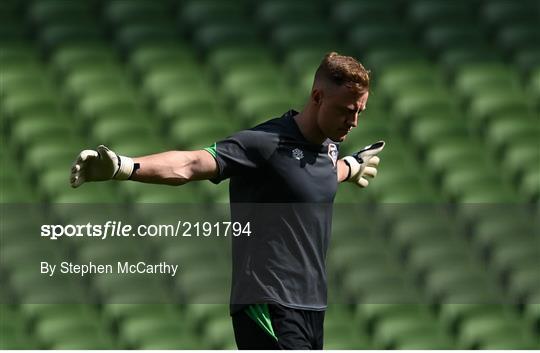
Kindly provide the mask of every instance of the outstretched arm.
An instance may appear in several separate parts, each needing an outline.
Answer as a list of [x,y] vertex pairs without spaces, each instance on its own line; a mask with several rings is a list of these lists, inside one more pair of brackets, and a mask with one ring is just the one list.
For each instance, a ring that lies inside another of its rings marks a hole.
[[70,180],[71,186],[75,188],[86,182],[97,181],[103,181],[112,179],[121,180],[129,179],[142,182],[149,183],[172,185],[181,185],[194,180],[210,179],[218,175],[218,166],[213,156],[204,150],[192,151],[171,151],[135,158],[121,156],[102,145],[95,150],[85,150],[80,153],[72,166]]
[[134,158],[134,163],[139,163],[139,168],[134,171],[130,179],[136,181],[148,183],[175,185],[181,185],[190,181],[210,179],[217,176],[218,170],[217,162],[211,154],[203,150],[195,151],[170,151],[142,157]]

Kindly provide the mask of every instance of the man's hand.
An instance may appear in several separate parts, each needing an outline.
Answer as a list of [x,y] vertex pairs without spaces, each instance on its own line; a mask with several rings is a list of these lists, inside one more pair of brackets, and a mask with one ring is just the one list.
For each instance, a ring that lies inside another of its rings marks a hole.
[[71,170],[70,183],[73,188],[77,188],[85,182],[111,180],[109,179],[125,180],[129,178],[133,172],[134,168],[134,162],[132,158],[117,155],[116,153],[110,150],[105,145],[99,145],[96,150],[85,150],[81,151],[74,163]]
[[377,154],[382,151],[385,145],[385,141],[379,141],[371,145],[365,147],[351,156],[344,157],[342,160],[349,168],[349,173],[345,180],[356,183],[359,187],[368,187],[369,182],[365,177],[375,177],[377,174],[377,167],[380,161],[380,160]]

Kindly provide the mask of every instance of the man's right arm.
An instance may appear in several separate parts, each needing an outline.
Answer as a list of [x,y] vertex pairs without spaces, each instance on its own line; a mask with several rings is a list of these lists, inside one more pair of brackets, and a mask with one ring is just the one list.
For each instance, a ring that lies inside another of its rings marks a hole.
[[209,152],[203,150],[193,151],[171,151],[135,158],[131,158],[119,155],[102,145],[95,150],[85,150],[80,153],[72,166],[70,180],[71,186],[75,188],[86,182],[97,181],[103,181],[112,179],[121,180],[131,179],[140,182],[171,185],[181,185],[194,180],[212,179],[218,175],[219,168],[215,159]]
[[130,179],[136,181],[148,183],[175,185],[182,185],[190,181],[199,180],[211,179],[217,176],[218,172],[218,167],[215,158],[208,152],[204,150],[198,150],[196,151],[171,151],[135,158],[134,163],[139,163],[139,168],[134,171]]

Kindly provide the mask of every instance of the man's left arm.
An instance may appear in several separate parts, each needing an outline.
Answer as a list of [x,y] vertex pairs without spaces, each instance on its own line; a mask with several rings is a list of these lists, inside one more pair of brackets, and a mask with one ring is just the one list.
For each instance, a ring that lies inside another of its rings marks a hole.
[[361,187],[368,187],[369,182],[365,177],[375,177],[377,174],[377,167],[381,159],[376,155],[381,152],[385,145],[385,141],[379,141],[371,145],[365,146],[364,148],[350,156],[347,156],[337,161],[337,176],[338,182],[349,181],[354,183]]

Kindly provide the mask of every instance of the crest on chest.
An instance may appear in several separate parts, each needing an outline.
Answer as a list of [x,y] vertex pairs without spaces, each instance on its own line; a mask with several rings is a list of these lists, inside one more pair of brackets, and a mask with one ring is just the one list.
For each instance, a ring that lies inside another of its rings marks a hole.
[[336,166],[338,155],[338,150],[336,145],[331,143],[328,146],[328,155],[332,162],[334,166],[335,168]]

